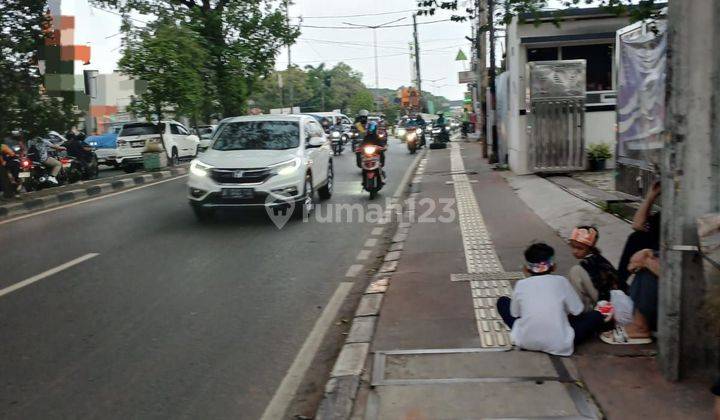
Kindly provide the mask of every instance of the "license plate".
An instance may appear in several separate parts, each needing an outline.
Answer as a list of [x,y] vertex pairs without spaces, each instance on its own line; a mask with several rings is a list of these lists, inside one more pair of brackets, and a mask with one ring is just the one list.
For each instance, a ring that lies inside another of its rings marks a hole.
[[225,198],[234,198],[239,199],[252,198],[254,195],[254,190],[251,188],[223,188],[221,191],[221,196]]
[[20,172],[18,176],[20,177],[18,178],[30,178],[31,174],[28,172]]

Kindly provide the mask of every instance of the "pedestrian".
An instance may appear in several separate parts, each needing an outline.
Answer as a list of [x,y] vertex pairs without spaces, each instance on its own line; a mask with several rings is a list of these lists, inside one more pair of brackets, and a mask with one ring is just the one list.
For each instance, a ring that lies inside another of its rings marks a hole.
[[574,257],[579,260],[579,264],[572,267],[569,272],[568,278],[581,299],[585,308],[584,312],[592,311],[599,301],[611,301],[610,291],[619,289],[626,293],[626,283],[619,281],[618,272],[610,262],[602,256],[600,251],[596,246],[599,236],[599,232],[595,226],[578,226],[573,230],[569,243]]
[[632,256],[628,268],[629,272],[634,273],[634,277],[630,286],[629,294],[634,306],[632,323],[623,326],[617,325],[615,329],[602,334],[600,339],[609,344],[619,345],[634,344],[648,344],[652,342],[652,331],[656,331],[658,312],[658,296],[660,263],[657,251],[650,249],[644,249]]
[[625,245],[619,262],[618,271],[620,282],[627,284],[628,279],[631,274],[627,268],[629,265],[631,257],[641,250],[646,249],[659,250],[660,228],[660,223],[661,219],[660,212],[653,212],[653,207],[661,192],[661,185],[658,180],[652,186],[641,205],[634,215],[632,227],[635,231],[628,238]]
[[526,265],[524,271],[529,276],[516,284],[511,298],[504,296],[497,300],[497,310],[504,321],[511,329],[510,335],[514,344],[522,349],[540,351],[559,356],[570,356],[574,350],[574,345],[592,336],[603,327],[605,321],[610,319],[597,310],[583,313],[584,305],[568,280],[564,277],[551,274],[555,271],[554,249],[545,243],[534,243],[525,250]]

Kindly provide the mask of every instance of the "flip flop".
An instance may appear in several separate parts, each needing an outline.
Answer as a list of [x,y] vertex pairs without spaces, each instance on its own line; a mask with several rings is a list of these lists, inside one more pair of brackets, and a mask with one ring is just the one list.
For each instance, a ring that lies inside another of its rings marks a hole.
[[623,326],[617,326],[614,330],[603,333],[600,337],[602,341],[608,344],[615,345],[635,345],[648,344],[652,343],[652,338],[632,338],[628,336]]

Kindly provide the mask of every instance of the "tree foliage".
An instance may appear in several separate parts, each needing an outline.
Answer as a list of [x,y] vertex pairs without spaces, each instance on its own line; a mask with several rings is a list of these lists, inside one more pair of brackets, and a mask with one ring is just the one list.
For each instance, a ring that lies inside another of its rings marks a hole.
[[133,104],[133,111],[143,115],[150,120],[154,114],[160,119],[167,111],[196,118],[205,101],[205,71],[199,64],[207,61],[207,54],[198,35],[183,24],[179,24],[170,19],[158,19],[146,27],[130,32],[124,41],[123,55],[118,64],[120,71],[146,81],[146,89]]
[[204,98],[200,111],[205,118],[238,115],[245,111],[249,94],[258,80],[269,73],[273,68],[277,51],[284,45],[292,43],[299,34],[298,30],[289,26],[285,19],[285,4],[272,0],[92,0],[95,4],[113,8],[126,15],[124,28],[128,34],[135,30],[128,14],[133,13],[160,16],[194,32],[199,38],[207,56],[204,61],[195,63],[203,76],[205,87]]
[[0,4],[0,139],[15,130],[23,130],[31,136],[39,135],[50,130],[64,131],[77,123],[77,117],[70,102],[64,102],[57,98],[50,98],[42,94],[42,79],[38,67],[38,52],[48,33],[45,29],[49,23],[44,2],[29,0],[2,0]]
[[[352,102],[357,95],[364,96],[369,93],[362,81],[362,74],[354,70],[346,64],[340,63],[329,69],[323,64],[316,67],[308,66],[303,70],[297,67],[292,67],[286,70],[274,72],[258,82],[256,88],[251,97],[256,106],[264,110],[291,106],[298,106],[305,111],[326,111],[334,109],[340,109],[345,111],[353,109]],[[277,82],[282,78],[283,86],[282,89]],[[371,104],[367,109],[373,109]]]
[[[612,13],[629,16],[632,22],[657,16],[659,0],[597,0],[557,0],[555,6],[559,3],[564,8],[569,8],[587,6],[601,7]],[[466,5],[461,8],[459,0],[418,0],[418,15],[433,15],[439,10],[445,10],[453,12],[451,19],[455,21],[464,21],[477,18],[477,13],[486,9],[487,0],[476,0],[462,4]],[[537,16],[540,12],[550,9],[549,0],[495,0],[494,19],[508,25],[514,16],[525,15]],[[562,8],[553,12],[557,19],[562,15]],[[484,31],[489,28],[480,28]],[[559,23],[556,18],[555,24]]]

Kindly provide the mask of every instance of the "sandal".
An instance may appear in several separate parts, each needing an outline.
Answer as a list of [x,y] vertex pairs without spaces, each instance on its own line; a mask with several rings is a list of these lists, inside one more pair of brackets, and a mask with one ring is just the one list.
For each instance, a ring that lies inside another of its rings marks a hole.
[[602,341],[608,344],[615,345],[637,345],[648,344],[652,343],[652,338],[633,338],[628,336],[625,328],[621,326],[617,326],[614,330],[603,333],[600,337]]

